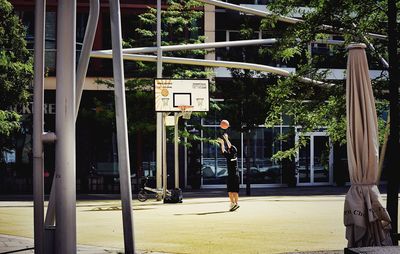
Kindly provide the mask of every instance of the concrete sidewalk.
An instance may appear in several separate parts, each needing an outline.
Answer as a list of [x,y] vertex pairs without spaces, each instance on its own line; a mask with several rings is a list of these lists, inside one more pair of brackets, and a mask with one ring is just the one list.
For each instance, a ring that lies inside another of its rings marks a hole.
[[[34,253],[34,243],[33,239],[29,238],[9,235],[4,235],[0,234],[0,254],[9,253],[14,253],[23,254]],[[123,249],[119,249],[104,247],[93,246],[83,245],[78,245],[77,247],[78,253],[83,254],[108,254],[113,253],[117,254],[124,253]],[[165,254],[167,253],[153,252],[137,252],[137,254]]]
[[[23,237],[7,235],[0,235],[0,254],[5,253],[19,253],[23,254],[28,253],[34,253],[33,246],[34,248],[34,243],[33,239]],[[92,246],[78,245],[78,253],[87,254],[93,254],[114,253],[123,253],[123,250],[101,247]]]

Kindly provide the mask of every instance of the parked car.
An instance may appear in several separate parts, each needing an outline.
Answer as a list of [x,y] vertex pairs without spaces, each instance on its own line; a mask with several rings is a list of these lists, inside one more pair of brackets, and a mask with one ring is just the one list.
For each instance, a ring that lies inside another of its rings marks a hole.
[[215,166],[211,165],[203,165],[202,170],[202,174],[204,178],[219,178],[226,177],[228,174],[226,167],[219,167],[215,168]]

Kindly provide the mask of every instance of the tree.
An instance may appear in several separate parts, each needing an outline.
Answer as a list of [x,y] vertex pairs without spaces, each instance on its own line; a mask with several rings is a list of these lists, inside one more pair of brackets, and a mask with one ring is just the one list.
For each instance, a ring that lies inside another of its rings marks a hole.
[[[154,109],[153,78],[156,77],[156,63],[134,62],[128,67],[135,73],[132,77],[126,84],[129,90],[127,93],[127,104],[129,109],[138,109],[136,110],[128,111],[129,132],[136,137],[135,147],[136,151],[136,165],[139,170],[142,164],[142,156],[140,152],[145,144],[143,141],[148,135],[154,135],[156,124]],[[201,30],[200,25],[203,15],[202,4],[192,0],[187,1],[181,0],[168,0],[166,9],[162,11],[162,46],[168,45],[191,44],[204,42],[204,36],[200,35]],[[125,39],[124,47],[133,47],[156,46],[156,37],[157,9],[149,7],[147,12],[139,15],[139,27],[134,27],[134,37]],[[182,65],[164,64],[163,65],[163,77],[176,78],[203,78],[207,77],[209,73],[202,67],[190,67]],[[192,50],[188,51],[163,52],[163,56],[203,58],[206,52],[203,50]],[[192,135],[186,132],[181,134],[191,138]],[[138,172],[139,177],[142,172]]]
[[0,89],[1,93],[0,102],[0,163],[4,161],[3,152],[13,148],[12,136],[17,132],[20,126],[21,116],[14,110],[16,106],[26,103],[29,96],[28,88],[31,82],[33,73],[32,60],[31,56],[26,47],[25,35],[25,31],[18,17],[14,14],[12,5],[6,0],[0,0]]
[[[264,124],[268,107],[265,103],[266,94],[266,85],[276,78],[270,75],[266,75],[256,71],[236,69],[230,69],[233,81],[226,85],[221,85],[217,87],[218,92],[222,94],[224,98],[224,103],[221,107],[221,114],[224,118],[229,119],[232,129],[245,134],[246,141],[245,145],[246,171],[246,194],[251,195],[250,185],[251,183],[251,160],[255,162],[250,143],[251,139],[254,135],[254,131],[260,125]],[[230,61],[247,62],[255,63],[261,59],[257,47],[251,46],[249,47],[239,47],[229,48],[226,52],[225,58]],[[254,39],[254,30],[251,21],[248,17],[244,17],[239,33],[238,38],[242,40]]]
[[[329,71],[321,71],[321,67],[331,67],[332,62],[326,62],[331,58],[337,62],[335,67],[345,68],[346,50],[345,46],[352,42],[365,42],[364,35],[368,32],[372,31],[385,34],[385,30],[382,25],[384,15],[378,2],[374,1],[361,2],[347,1],[334,2],[330,1],[292,1],[284,6],[283,1],[278,0],[271,5],[271,9],[277,13],[285,15],[289,13],[298,12],[302,14],[304,22],[287,26],[277,44],[268,53],[273,53],[275,58],[285,62],[297,56],[298,60],[294,66],[297,70],[297,74],[288,79],[282,79],[274,86],[269,88],[267,101],[272,107],[266,121],[269,126],[278,122],[282,113],[290,116],[293,120],[293,124],[302,126],[305,133],[322,126],[326,126],[331,139],[335,143],[345,143],[346,138],[345,111],[345,85],[343,80],[333,81],[328,79]],[[387,85],[383,77],[373,81],[374,90],[378,100],[380,114],[387,109],[387,103],[381,89]],[[374,45],[377,51],[370,54],[370,59],[373,66],[381,68],[377,54],[385,55],[385,44],[381,41],[369,38]],[[297,76],[305,76],[317,80],[321,80],[327,83],[336,83],[332,87],[301,83],[297,81]],[[323,54],[317,51],[309,52],[310,44],[318,46],[318,43],[311,44],[319,40],[326,48]],[[344,45],[324,45],[323,41],[330,38],[337,38],[345,41]],[[288,153],[281,153],[280,156],[294,156],[293,149]],[[265,28],[271,28],[271,24],[266,21],[261,25]],[[322,29],[323,25],[331,25],[330,30]],[[276,21],[273,17],[267,21]],[[305,8],[299,10],[300,6]]]
[[[398,15],[395,1],[378,0],[356,1],[346,0],[336,1],[318,0],[304,1],[298,0],[290,1],[276,0],[270,6],[271,10],[278,14],[301,13],[304,21],[288,27],[283,33],[282,38],[273,50],[276,56],[282,59],[289,59],[299,55],[303,59],[295,66],[301,75],[328,82],[326,73],[319,72],[322,63],[328,59],[322,55],[318,56],[311,56],[308,49],[310,44],[318,40],[322,43],[326,38],[339,38],[345,41],[345,45],[335,46],[328,46],[329,58],[336,54],[345,60],[346,50],[345,46],[352,42],[363,42],[368,44],[368,39],[377,49],[369,52],[370,64],[378,69],[384,69],[379,59],[381,55],[390,61],[389,78],[383,72],[380,78],[373,80],[372,84],[377,104],[378,116],[388,110],[388,95],[383,92],[389,90],[388,79],[390,83],[390,109],[391,125],[389,145],[389,158],[388,209],[392,219],[392,230],[393,236],[397,233],[397,220],[398,175],[395,171],[398,164],[397,153],[400,148],[399,142],[398,109],[398,84],[399,80],[397,59],[398,55],[397,23]],[[326,126],[331,139],[335,143],[344,143],[346,129],[345,120],[344,81],[339,81],[333,86],[320,87],[308,84],[300,84],[294,76],[293,79],[280,80],[270,91],[268,100],[271,104],[273,109],[266,119],[270,123],[274,123],[282,113],[292,116],[294,124],[303,126],[305,131],[312,130],[319,126]],[[389,42],[369,36],[368,33],[388,34]],[[264,26],[270,28],[276,25],[277,17],[272,17],[264,21]],[[279,154],[278,157],[293,156],[295,148]],[[385,125],[383,117],[378,117],[380,128]],[[278,104],[283,102],[287,102],[282,107]],[[397,237],[393,237],[394,242],[398,243]]]
[[[385,34],[385,14],[382,8],[383,1],[356,2],[347,0],[335,2],[322,0],[310,1],[285,1],[277,0],[269,5],[271,10],[280,15],[289,15],[293,13],[301,14],[303,22],[287,25],[278,22],[277,16],[273,16],[263,20],[261,28],[265,30],[274,31],[279,27],[279,40],[273,47],[263,49],[264,53],[270,55],[274,60],[295,68],[297,73],[289,78],[280,78],[277,83],[269,87],[267,93],[267,102],[270,106],[270,110],[266,118],[266,126],[279,125],[282,114],[291,117],[293,125],[301,125],[303,133],[312,131],[322,126],[326,127],[332,141],[336,144],[342,144],[346,143],[345,106],[345,84],[343,80],[329,80],[328,72],[322,68],[340,68],[345,69],[346,57],[346,46],[351,42],[366,42],[365,34],[372,32]],[[386,76],[382,72],[382,76],[373,81],[373,86],[377,101],[379,115],[383,114],[388,104],[386,95],[382,92],[387,86]],[[383,69],[378,55],[387,56],[385,41],[367,37],[377,50],[369,53],[370,65],[379,69]],[[283,152],[279,152],[275,157],[279,159],[286,158],[293,158],[299,146],[303,144],[304,139],[300,138],[300,142],[293,148]],[[303,76],[318,80],[324,81],[328,84],[335,84],[323,86],[315,84],[306,84],[298,81],[298,76]],[[330,45],[323,42],[329,39],[345,40],[343,45]],[[380,118],[380,127],[385,125],[383,118]]]
[[[162,11],[162,46],[200,43],[204,42],[204,36],[199,35],[200,31],[200,22],[203,16],[203,11],[199,8],[203,5],[193,0],[186,1],[182,0],[167,0],[167,9]],[[140,26],[135,29],[135,37],[126,41],[125,45],[131,47],[138,46],[142,47],[147,46],[156,46],[156,28],[157,18],[156,20],[157,9],[149,7],[147,12],[139,15]],[[189,67],[185,65],[167,64],[163,64],[163,76],[173,78],[202,78],[206,77],[208,73],[204,71],[204,67]],[[152,63],[137,62],[137,72],[136,77],[153,78],[156,72],[156,64]],[[186,51],[163,52],[163,56],[203,58],[206,52],[203,50],[190,50]]]

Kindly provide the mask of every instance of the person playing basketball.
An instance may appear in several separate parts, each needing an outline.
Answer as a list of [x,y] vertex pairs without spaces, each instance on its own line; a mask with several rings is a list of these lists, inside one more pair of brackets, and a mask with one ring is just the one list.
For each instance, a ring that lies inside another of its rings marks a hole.
[[[224,156],[227,160],[228,175],[227,180],[227,189],[230,201],[231,202],[229,211],[234,211],[239,208],[238,202],[239,196],[239,176],[237,162],[237,149],[229,140],[228,134],[224,133],[221,138],[217,139],[220,144],[221,151]],[[225,146],[226,143],[226,148]]]

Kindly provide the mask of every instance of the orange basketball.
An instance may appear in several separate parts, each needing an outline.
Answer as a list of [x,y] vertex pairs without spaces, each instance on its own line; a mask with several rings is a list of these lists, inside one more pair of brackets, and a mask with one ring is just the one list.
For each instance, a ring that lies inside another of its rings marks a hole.
[[229,122],[226,120],[222,120],[220,123],[220,128],[225,129],[229,128]]

